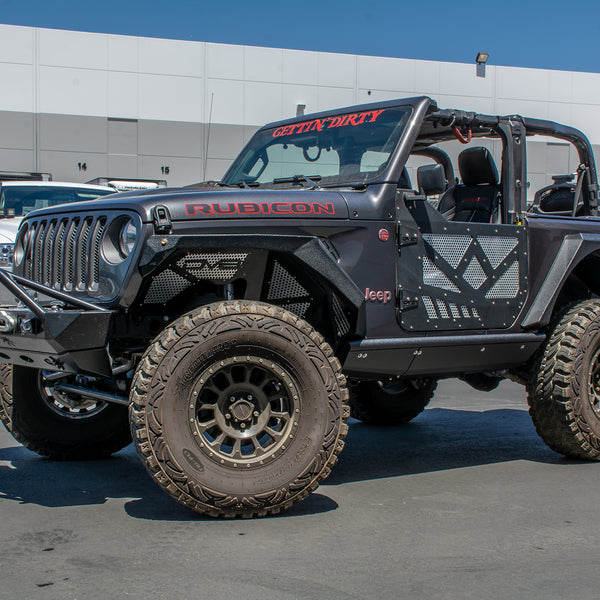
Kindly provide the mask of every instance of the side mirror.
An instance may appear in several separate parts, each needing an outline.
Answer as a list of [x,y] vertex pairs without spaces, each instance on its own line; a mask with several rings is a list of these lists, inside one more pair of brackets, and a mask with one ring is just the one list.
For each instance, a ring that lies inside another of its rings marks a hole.
[[435,164],[422,166],[417,169],[417,179],[420,191],[421,191],[427,196],[431,196],[438,195],[444,192],[447,188],[448,183],[445,177],[444,169],[442,165],[437,163]]

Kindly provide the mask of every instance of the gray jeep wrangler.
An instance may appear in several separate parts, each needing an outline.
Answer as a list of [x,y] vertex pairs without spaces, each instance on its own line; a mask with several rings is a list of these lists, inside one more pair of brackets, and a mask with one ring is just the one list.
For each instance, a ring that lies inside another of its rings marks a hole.
[[[580,131],[554,123],[515,116],[493,116],[439,108],[431,98],[419,97],[334,110],[267,125],[256,133],[221,180],[196,187],[128,192],[97,201],[35,211],[25,216],[16,240],[13,274],[0,271],[0,282],[16,297],[15,305],[0,308],[1,420],[18,441],[39,454],[61,459],[98,458],[117,451],[133,440],[150,475],[169,495],[194,510],[216,516],[258,516],[275,513],[308,496],[330,472],[343,448],[349,414],[368,423],[393,424],[408,422],[427,406],[439,378],[459,376],[482,392],[492,390],[505,377],[527,385],[531,416],[541,437],[553,449],[568,456],[598,460],[600,451],[600,228],[597,175],[590,143]],[[575,175],[559,174],[527,200],[526,140],[539,136],[572,146],[577,165]],[[414,184],[407,165],[420,163]],[[447,151],[460,143],[461,153]]]

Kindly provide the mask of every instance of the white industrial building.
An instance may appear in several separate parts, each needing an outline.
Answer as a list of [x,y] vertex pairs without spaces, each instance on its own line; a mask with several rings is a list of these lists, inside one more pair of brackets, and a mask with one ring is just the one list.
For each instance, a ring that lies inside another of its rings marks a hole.
[[[294,116],[300,111],[314,112],[347,105],[417,95],[430,95],[443,108],[458,108],[491,114],[518,114],[561,122],[584,130],[597,151],[600,147],[600,74],[531,69],[487,65],[483,73],[476,65],[196,42],[0,25],[0,170],[51,172],[56,180],[86,181],[99,176],[166,179],[171,186],[219,178],[255,129],[264,123]],[[529,151],[530,181],[542,184],[549,175],[575,170],[577,163],[567,144],[538,143]]]

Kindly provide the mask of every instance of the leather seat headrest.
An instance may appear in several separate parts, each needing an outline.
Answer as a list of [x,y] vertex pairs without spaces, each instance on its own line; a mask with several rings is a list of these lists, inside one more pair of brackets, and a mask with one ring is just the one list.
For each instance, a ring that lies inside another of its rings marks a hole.
[[462,183],[467,186],[473,186],[483,184],[490,184],[497,185],[499,180],[498,173],[493,157],[487,148],[483,147],[473,147],[467,149],[460,153],[458,160]]
[[425,195],[429,196],[441,194],[446,190],[447,182],[443,166],[440,164],[431,164],[422,166],[417,169],[417,177],[418,185]]

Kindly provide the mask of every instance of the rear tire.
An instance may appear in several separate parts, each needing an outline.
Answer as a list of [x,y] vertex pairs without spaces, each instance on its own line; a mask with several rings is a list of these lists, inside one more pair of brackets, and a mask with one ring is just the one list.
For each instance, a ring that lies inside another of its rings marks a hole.
[[389,382],[379,381],[363,381],[352,387],[350,396],[351,416],[365,423],[373,425],[395,425],[407,423],[421,413],[433,397],[437,384],[437,380],[431,379],[397,379]]
[[156,338],[141,360],[132,385],[130,412],[132,432],[139,453],[152,477],[167,494],[196,511],[214,516],[260,516],[278,512],[307,497],[329,473],[343,447],[349,413],[347,405],[348,395],[340,365],[331,348],[311,326],[291,313],[274,306],[257,302],[231,301],[210,305],[193,311],[175,321]]
[[528,386],[529,411],[539,435],[550,448],[567,456],[583,459],[600,460],[600,300],[589,300],[575,305],[565,311],[559,318],[541,353],[536,372]]
[[127,407],[113,404],[84,401],[79,408],[73,408],[63,399],[52,393],[51,388],[44,380],[41,371],[32,368],[2,364],[0,368],[0,420],[17,441],[38,454],[60,460],[80,460],[104,458],[128,445],[131,441],[128,419]]

